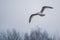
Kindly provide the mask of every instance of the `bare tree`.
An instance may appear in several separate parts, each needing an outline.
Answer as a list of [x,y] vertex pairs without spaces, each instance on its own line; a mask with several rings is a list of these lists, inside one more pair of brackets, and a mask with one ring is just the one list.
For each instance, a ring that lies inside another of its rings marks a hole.
[[30,36],[30,40],[53,40],[53,38],[51,36],[50,38],[48,34],[45,30],[43,33],[38,29],[36,30],[31,32]]
[[27,34],[29,33],[25,33],[24,38],[24,40],[29,40],[30,38],[31,37]]
[[23,39],[22,38],[22,36],[20,36],[21,34],[15,30],[14,30],[10,32],[11,31],[4,32],[0,32],[0,40],[52,40],[56,40],[56,39],[55,35],[52,39],[52,37],[49,37],[49,35],[46,31],[42,32],[41,31],[39,28],[36,30],[32,30],[29,36],[28,33],[25,33]]
[[7,36],[8,40],[21,40],[20,34],[15,31],[17,30],[13,30],[11,34],[11,32],[7,32]]

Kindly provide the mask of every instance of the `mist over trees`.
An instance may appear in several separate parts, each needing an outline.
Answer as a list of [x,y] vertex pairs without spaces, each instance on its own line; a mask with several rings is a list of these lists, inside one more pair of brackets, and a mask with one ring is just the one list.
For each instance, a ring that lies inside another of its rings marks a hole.
[[40,29],[34,30],[31,31],[30,34],[26,33],[25,32],[24,37],[20,36],[21,34],[14,29],[15,30],[3,32],[0,32],[0,40],[56,40],[55,37],[49,37],[49,35],[46,31],[42,32],[41,31]]

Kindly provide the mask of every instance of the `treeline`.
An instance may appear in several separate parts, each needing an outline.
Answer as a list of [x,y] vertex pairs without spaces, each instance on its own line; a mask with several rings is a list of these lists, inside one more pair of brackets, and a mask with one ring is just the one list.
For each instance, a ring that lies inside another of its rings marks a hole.
[[38,30],[33,30],[29,33],[31,34],[25,33],[23,38],[20,33],[15,30],[12,30],[12,32],[9,31],[5,32],[0,32],[0,40],[55,40],[55,38],[53,37],[49,37],[48,33],[45,31],[43,32],[42,33],[40,29],[36,29]]

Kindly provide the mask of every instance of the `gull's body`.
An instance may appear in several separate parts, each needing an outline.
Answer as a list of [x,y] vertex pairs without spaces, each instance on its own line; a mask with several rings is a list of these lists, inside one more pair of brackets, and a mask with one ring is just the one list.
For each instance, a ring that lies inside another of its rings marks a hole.
[[47,8],[54,9],[51,7],[47,6],[43,6],[41,11],[31,15],[29,19],[29,24],[31,21],[32,17],[38,15],[42,17],[46,15],[44,14],[42,14],[45,9]]

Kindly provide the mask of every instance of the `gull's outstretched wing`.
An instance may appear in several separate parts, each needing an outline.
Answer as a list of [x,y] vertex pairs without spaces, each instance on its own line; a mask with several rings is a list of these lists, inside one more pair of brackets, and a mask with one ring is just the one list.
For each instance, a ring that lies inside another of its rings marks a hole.
[[29,23],[30,23],[33,17],[34,16],[38,15],[37,12],[36,14],[32,14],[29,19]]
[[43,13],[43,11],[47,8],[53,9],[53,7],[47,6],[43,6],[41,10],[41,13]]

